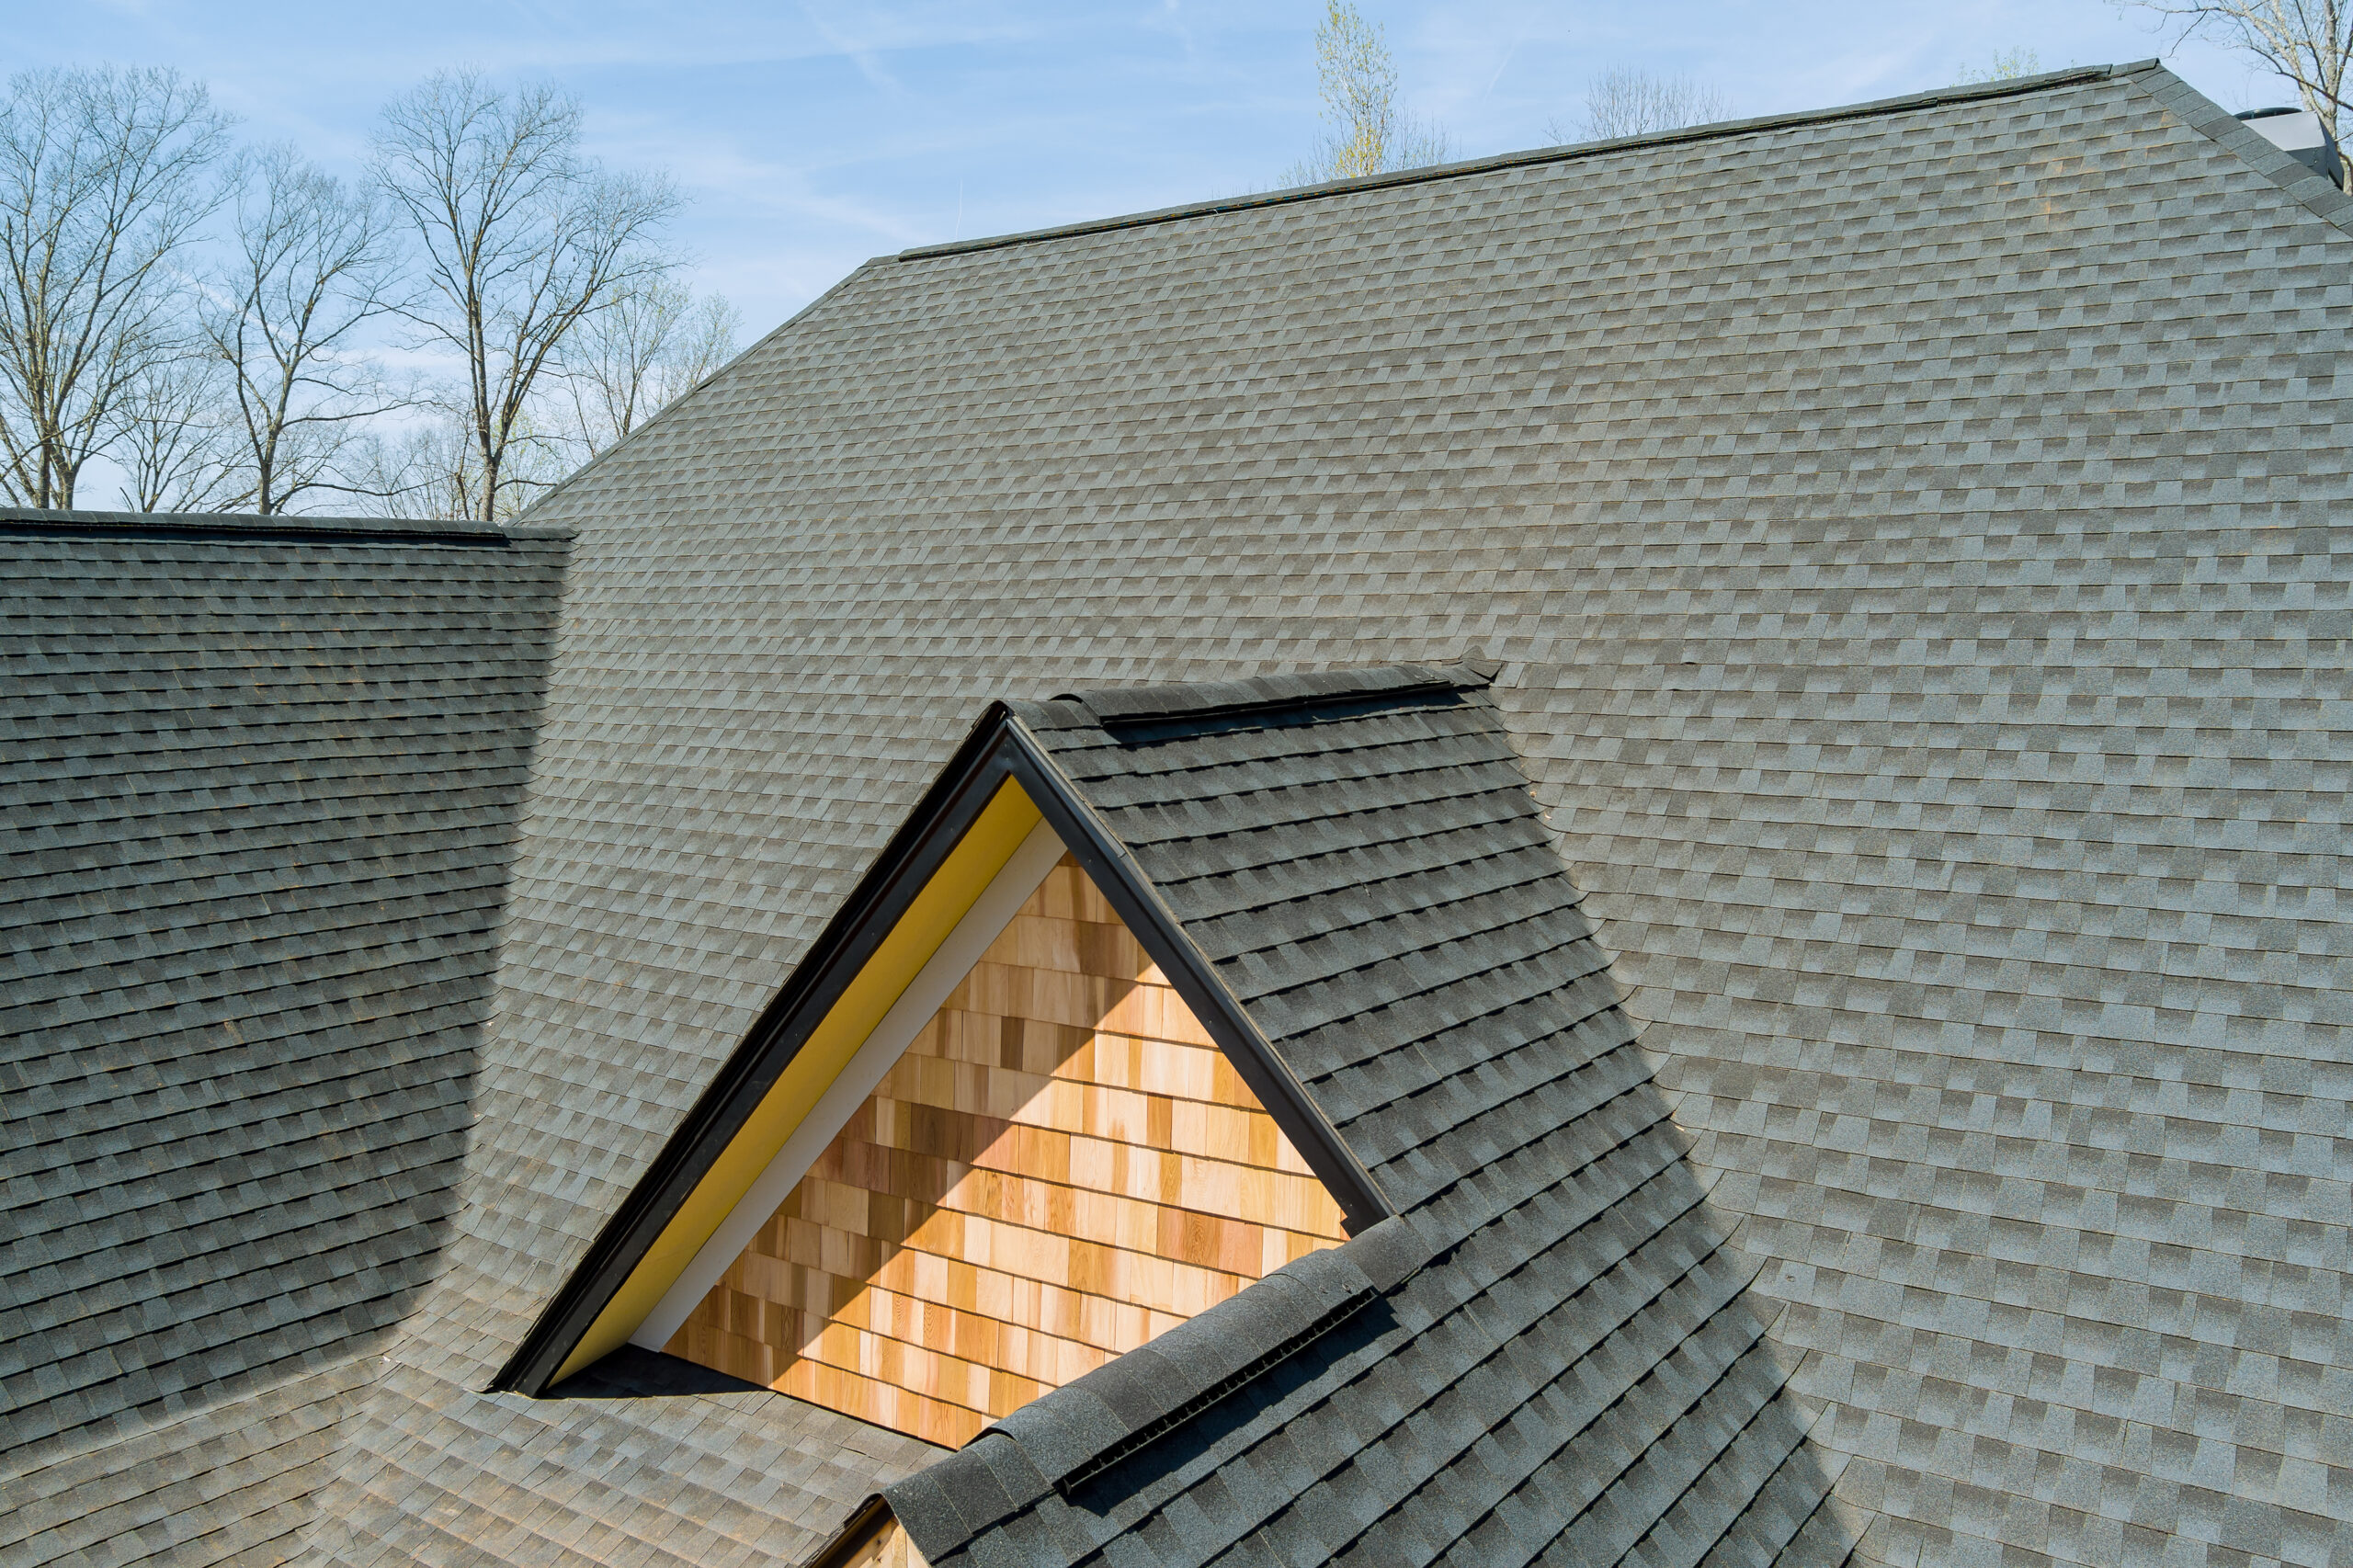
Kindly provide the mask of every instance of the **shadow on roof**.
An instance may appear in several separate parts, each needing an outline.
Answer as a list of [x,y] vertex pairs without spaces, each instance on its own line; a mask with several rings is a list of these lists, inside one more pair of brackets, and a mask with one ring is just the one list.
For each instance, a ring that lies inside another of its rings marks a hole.
[[764,1386],[665,1354],[626,1345],[542,1395],[550,1400],[600,1400],[722,1394],[770,1393]]

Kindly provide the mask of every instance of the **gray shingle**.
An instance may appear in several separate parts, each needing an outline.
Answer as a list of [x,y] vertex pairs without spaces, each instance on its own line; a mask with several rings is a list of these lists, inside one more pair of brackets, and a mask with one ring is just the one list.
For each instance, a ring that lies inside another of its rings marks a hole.
[[430,1276],[454,1197],[500,914],[565,551],[562,533],[372,523],[229,524],[0,515],[1,804],[9,821],[0,1045],[0,1547],[14,1561],[201,1562],[289,1549],[368,1374],[363,1359],[413,1304]]
[[[1229,1499],[1305,1498],[1227,1547],[1310,1562],[1357,1539],[1354,1508],[1422,1460],[1379,1434],[1364,1471],[1288,1411],[1373,1373],[1472,1302],[1535,1312],[1512,1251],[1678,1168],[1676,1127],[1641,1109],[1648,1060],[1745,1253],[1812,1446],[1752,1422],[1665,1512],[1597,1504],[1638,1558],[1677,1561],[1746,1493],[1715,1562],[1833,1559],[1860,1530],[1871,1562],[2180,1562],[2341,1559],[2353,1430],[2343,1318],[2352,1178],[2342,881],[2347,461],[2334,347],[2349,304],[2345,199],[2159,70],[2038,83],[877,262],[583,476],[545,509],[581,530],[510,899],[465,1194],[440,1270],[335,1461],[330,1552],[349,1561],[767,1562],[825,1531],[857,1503],[857,1469],[758,1434],[800,1417],[773,1395],[736,1430],[692,1398],[527,1404],[470,1392],[507,1352],[987,698],[1489,654],[1504,663],[1495,698],[1629,999],[1563,992],[1562,1074],[1538,1072],[1533,1033],[1472,1064],[1477,1093],[1407,1057],[1470,1016],[1430,991],[1298,1039],[1321,1096],[1403,1196],[1486,1244],[1391,1296],[1395,1342],[1365,1324],[1256,1385],[1268,1426],[1198,1457]],[[301,757],[278,735],[229,740],[197,721],[244,672],[168,688],[129,670],[18,718],[54,800],[117,812],[159,867],[223,848],[172,817],[234,808],[350,863],[303,886],[388,890],[439,833],[493,831],[500,800],[460,796],[404,846],[337,848],[324,797],[381,819],[361,781],[398,774],[422,731],[388,722],[289,798],[244,776]],[[268,915],[268,858],[222,856],[218,908],[147,899],[87,812],[59,809],[12,847],[50,888],[26,928],[139,915],[84,986],[43,985],[74,951],[9,948],[9,1005],[111,1039],[133,1017],[264,1075],[269,1048],[200,1038],[256,959],[310,950]],[[1461,1562],[1529,1556],[1563,1528],[1532,1410],[1578,1396],[1502,1364],[1433,1393],[1414,1433],[1494,1420],[1473,1457],[1421,1481],[1397,1538]],[[26,1386],[72,1423],[172,1401],[172,1361],[76,1386],[77,1319]],[[466,949],[413,937],[398,958],[432,965],[381,1042],[469,1026]],[[325,955],[269,1040],[369,1025],[347,996],[372,954]],[[220,595],[222,625],[363,657],[335,616],[281,626],[266,585]],[[191,1312],[223,1284],[128,1213],[99,1212],[87,1236],[153,1248]],[[303,665],[251,680],[306,724],[354,694]],[[1150,1520],[1144,1497],[1108,1561],[1181,1556],[1199,1520]],[[174,1165],[141,1210],[238,1221]],[[128,1140],[68,1175],[103,1187],[148,1180]],[[892,1472],[923,1458],[846,1430],[811,1439]],[[424,638],[397,672],[416,692],[464,695]],[[1527,1104],[1620,1140],[1578,1165]],[[127,749],[105,737],[165,697],[188,722]],[[173,1149],[205,1125],[193,1098],[156,1108]],[[47,1292],[75,1261],[37,1253],[24,1278]],[[76,1074],[28,1084],[77,1116]],[[85,654],[65,624],[33,674]],[[1624,1345],[1652,1346],[1667,1320],[1632,1313]],[[1066,1548],[1082,1524],[1045,1507],[1032,1517]],[[1284,756],[1236,757],[1279,793]]]
[[[2340,196],[2285,173],[2165,73],[2145,71],[1117,227],[874,264],[550,504],[583,535],[502,973],[467,1323],[510,1346],[987,698],[1454,657],[1473,648],[1505,663],[1495,695],[1720,1206],[1734,1215],[1826,1443],[1883,1517],[1870,1550],[1891,1562],[2114,1556],[2099,1528],[2022,1530],[2021,1475],[2095,1473],[2140,1433],[2181,1432],[2191,1388],[2271,1408],[2246,1445],[2293,1467],[2346,1462],[2335,1336],[2312,1333],[2302,1377],[2200,1333],[2207,1279],[2304,1267],[2336,1299],[2347,1272],[2342,826],[2347,460],[2332,341],[2353,297]],[[1936,1381],[2004,1392],[1979,1419],[2016,1457],[1985,1472],[1972,1434],[1923,1441],[1904,1415]],[[1473,1217],[1490,1203],[1416,1129],[1385,1174]],[[2145,1475],[2085,1516],[2177,1519]],[[2050,1210],[2031,1292],[2002,1221]],[[1813,1543],[1843,1519],[1787,1505],[1779,1526]],[[2170,1157],[2226,1134],[2244,1153]]]
[[[1107,1561],[1129,1540],[1166,1563],[1211,1563],[1247,1543],[1308,1540],[1319,1562],[1427,1562],[1475,1537],[1489,1517],[1519,1517],[1516,1534],[1488,1540],[1486,1562],[1696,1560],[1751,1529],[1750,1558],[1769,1561],[1792,1533],[1750,1510],[1774,1479],[1810,1512],[1829,1491],[1833,1472],[1798,1446],[1811,1415],[1779,1392],[1785,1379],[1741,1292],[1756,1267],[1730,1252],[1671,1136],[1614,1179],[1589,1180],[1667,1114],[1612,995],[1535,1025],[1521,1013],[1605,967],[1557,858],[1533,824],[1537,809],[1481,679],[1458,686],[1423,666],[1273,689],[1237,683],[1172,688],[1084,699],[1089,710],[1149,719],[1084,728],[1063,705],[1015,705],[1188,933],[1256,931],[1258,946],[1225,940],[1216,968],[1404,1211],[1334,1252],[1312,1255],[1034,1405],[914,1484],[906,1528],[938,1568],[1003,1560],[1017,1531],[1076,1528]],[[1372,1061],[1335,1069],[1320,1059],[1330,1008],[1301,1006],[1300,993],[1330,989],[1361,1010],[1408,1006],[1415,985],[1446,991],[1454,1014]],[[1267,879],[1262,869],[1412,839],[1426,819],[1456,854],[1413,877]],[[995,1481],[987,1450],[1032,1446],[1046,1478],[1017,1501]],[[1614,1067],[1607,1092],[1552,1093],[1560,1076],[1595,1064],[1578,1029],[1597,1024]],[[1431,778],[1479,780],[1485,833],[1464,833]],[[1107,1405],[1127,1435],[1095,1460],[1071,1435]],[[1484,961],[1482,939],[1507,931],[1512,961]],[[1262,758],[1290,758],[1284,787],[1268,790]],[[960,1497],[952,1517],[925,1505],[935,1483]],[[1283,885],[1254,909],[1233,882]],[[1206,873],[1203,839],[1243,870]],[[1381,1254],[1379,1294],[1354,1260]]]

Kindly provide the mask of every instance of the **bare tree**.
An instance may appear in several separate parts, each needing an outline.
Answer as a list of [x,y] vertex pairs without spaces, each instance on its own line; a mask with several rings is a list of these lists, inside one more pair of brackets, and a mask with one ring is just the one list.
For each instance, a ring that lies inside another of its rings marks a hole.
[[110,405],[107,448],[125,478],[120,502],[126,509],[142,512],[194,512],[242,508],[251,503],[252,490],[244,481],[243,434],[223,412],[232,403],[226,366],[203,352],[181,352],[153,358],[125,384]]
[[688,289],[673,281],[657,278],[621,295],[610,306],[584,320],[565,355],[564,370],[572,396],[576,437],[591,456],[628,436],[637,425],[713,372],[733,357],[741,327],[741,315],[722,296],[708,296],[698,304]]
[[2336,0],[2124,0],[2177,25],[2177,41],[2199,33],[2252,55],[2296,87],[2305,107],[2336,135],[2348,105],[2346,79],[2348,61],[2353,61],[2353,6]]
[[392,307],[385,298],[397,252],[382,202],[347,187],[283,146],[256,155],[240,179],[227,266],[209,290],[199,320],[211,351],[230,372],[224,396],[242,430],[249,505],[264,516],[281,512],[311,492],[361,490],[341,469],[365,423],[405,402],[375,362],[357,350],[356,338],[366,324]]
[[1446,162],[1450,153],[1449,138],[1440,131],[1406,114],[1397,102],[1398,75],[1381,25],[1366,21],[1349,0],[1327,0],[1326,15],[1315,34],[1324,118],[1334,126],[1314,153],[1285,172],[1283,184],[1301,185],[1392,172]]
[[418,518],[472,518],[482,515],[478,448],[460,411],[452,407],[399,432],[370,430],[362,439],[352,467],[360,485],[387,516]]
[[1992,83],[2020,79],[2039,74],[2040,67],[2038,52],[2029,48],[2017,47],[2005,51],[1996,51],[1986,67],[1964,65],[1956,78],[1957,83],[1962,85]]
[[425,338],[454,352],[465,363],[462,410],[480,477],[468,503],[483,519],[497,518],[512,508],[505,491],[529,483],[510,459],[518,442],[530,443],[533,397],[579,324],[670,264],[652,244],[656,229],[678,204],[666,178],[610,173],[580,153],[580,111],[576,101],[547,85],[504,92],[472,71],[438,74],[387,108],[375,147],[374,170],[422,248],[425,300],[403,312]]
[[0,111],[0,490],[20,504],[70,508],[83,467],[118,431],[117,404],[160,358],[176,351],[174,316],[182,282],[174,264],[220,199],[211,174],[227,148],[227,119],[211,109],[205,89],[170,71],[97,69],[26,71],[11,78]]
[[1681,76],[1660,76],[1631,68],[1614,67],[1597,75],[1589,84],[1583,119],[1573,125],[1556,119],[1548,126],[1548,132],[1559,142],[1604,140],[1653,134],[1729,119],[1733,112],[1729,100],[1717,89]]
[[391,517],[421,518],[482,519],[487,510],[494,521],[519,514],[529,497],[561,481],[569,469],[570,441],[543,433],[529,417],[517,423],[506,449],[507,480],[496,497],[485,494],[480,446],[462,399],[414,404],[421,418],[398,430],[371,429],[356,441],[343,460],[353,488]]

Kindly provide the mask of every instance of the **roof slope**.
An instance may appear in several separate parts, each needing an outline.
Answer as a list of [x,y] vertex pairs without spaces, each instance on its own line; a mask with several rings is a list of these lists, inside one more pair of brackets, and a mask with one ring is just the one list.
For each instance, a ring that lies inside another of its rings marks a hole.
[[366,1372],[350,1364],[415,1301],[452,1203],[503,898],[568,536],[561,531],[5,514],[0,528],[0,812],[10,825],[0,903],[0,1543],[40,1559],[213,1561],[288,1536]]
[[405,1351],[391,1356],[365,1409],[345,1427],[336,1477],[319,1496],[319,1521],[301,1561],[365,1563],[426,1562],[461,1568],[563,1562],[707,1568],[801,1562],[822,1545],[867,1494],[944,1457],[931,1445],[676,1359],[627,1346],[541,1399],[470,1392],[449,1375],[449,1362],[421,1358],[417,1341],[464,1340],[443,1318],[429,1315]]
[[[504,1358],[991,695],[1487,653],[1504,663],[1495,693],[1688,1124],[1781,1314],[1847,1496],[1880,1511],[1891,1558],[2115,1562],[2140,1550],[2317,1559],[2344,1516],[2348,1214],[2342,859],[2353,541],[2337,344],[2353,293],[2344,198],[2160,71],[2102,74],[870,266],[575,481],[544,512],[580,529],[514,894],[450,1293],[371,1406],[415,1437],[411,1468],[473,1450],[462,1389]],[[526,1487],[552,1517],[581,1504],[560,1471]],[[347,1484],[369,1486],[381,1457],[349,1454]]]
[[[1779,1393],[1784,1376],[1741,1291],[1755,1266],[1724,1247],[1582,912],[1480,679],[1412,668],[1147,690],[1016,707],[1141,872],[1358,1153],[1402,1215],[1329,1254],[1310,1256],[1108,1367],[1040,1399],[948,1461],[886,1494],[934,1568],[1010,1560],[1464,1563],[1773,1561],[1795,1540],[1800,1562],[1843,1557],[1842,1523],[1820,1511],[1831,1480],[1802,1437],[1811,1414]],[[1271,1358],[1271,1369],[1219,1400],[1238,1369]]]

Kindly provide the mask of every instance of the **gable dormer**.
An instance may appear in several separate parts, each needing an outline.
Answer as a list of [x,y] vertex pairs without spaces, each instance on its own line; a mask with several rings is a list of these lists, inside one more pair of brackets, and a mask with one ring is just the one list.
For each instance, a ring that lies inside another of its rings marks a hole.
[[1394,1211],[1117,840],[1011,709],[992,708],[606,1229],[501,1377],[505,1386],[539,1392],[627,1343],[665,1351],[878,1424],[949,1445],[1216,1304],[1281,1265],[1338,1242]]
[[989,1422],[1145,1343],[1286,1263],[1346,1239],[1340,1207],[1073,856],[1059,859],[662,1347],[684,1358],[933,1442],[960,1447]]

